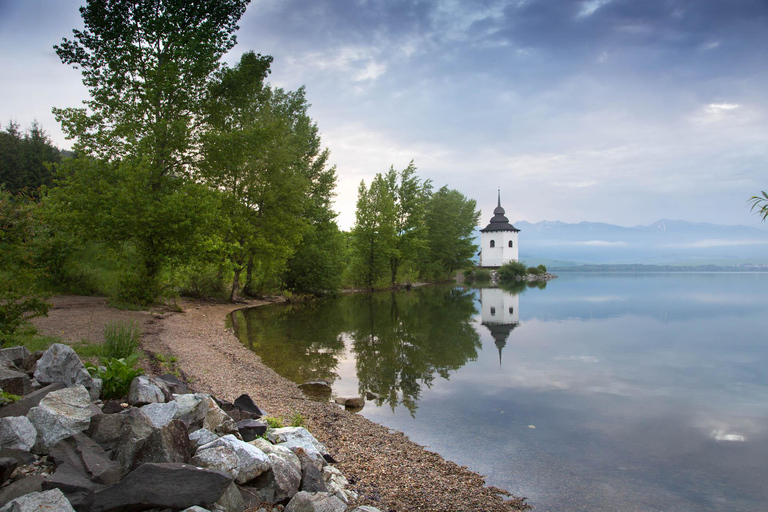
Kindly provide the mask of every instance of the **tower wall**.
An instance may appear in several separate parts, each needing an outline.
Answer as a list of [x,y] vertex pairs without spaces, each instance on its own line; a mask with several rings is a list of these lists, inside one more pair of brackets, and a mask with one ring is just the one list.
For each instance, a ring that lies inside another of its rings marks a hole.
[[[491,231],[481,233],[481,267],[499,267],[510,261],[519,261],[518,232],[510,231]],[[495,243],[495,247],[489,246],[492,239]],[[508,246],[510,241],[512,241],[513,247]]]

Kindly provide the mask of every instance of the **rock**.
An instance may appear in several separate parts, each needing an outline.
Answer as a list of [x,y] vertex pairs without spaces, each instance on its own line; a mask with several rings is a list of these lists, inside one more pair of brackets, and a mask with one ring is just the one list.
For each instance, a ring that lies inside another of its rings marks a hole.
[[243,512],[246,508],[244,500],[237,485],[233,482],[227,489],[221,497],[214,505],[217,506],[225,512]]
[[298,386],[302,391],[309,395],[313,396],[324,397],[330,397],[332,390],[331,386],[325,381],[318,380],[316,381],[309,381],[302,384]]
[[185,509],[180,512],[212,512],[209,510],[198,506],[194,506]]
[[170,422],[175,416],[178,410],[178,405],[174,400],[166,403],[151,403],[142,407],[141,406],[141,411],[147,416],[154,427],[159,428]]
[[103,485],[110,485],[120,480],[120,467],[115,461],[111,460],[105,450],[98,444],[83,433],[78,433],[57,443],[50,449],[49,456],[55,463],[58,471],[62,466],[68,466],[96,483]]
[[131,465],[134,469],[144,463],[152,462],[157,463],[188,463],[192,452],[186,425],[180,420],[173,420],[160,428],[153,430],[150,435],[146,438],[136,452]]
[[227,435],[198,448],[191,462],[202,467],[218,469],[232,475],[236,483],[243,484],[255,478],[262,473],[268,470],[270,466],[269,459],[263,452],[255,447],[236,438],[232,435]]
[[30,451],[34,445],[37,437],[37,431],[32,423],[27,417],[22,416],[20,417],[12,417],[0,418],[0,448],[7,448],[28,451]]
[[301,477],[300,490],[311,492],[327,492],[328,489],[323,478],[322,470],[322,466],[318,467],[316,463],[304,449],[299,447],[293,450],[295,455],[297,456],[301,464]]
[[332,455],[325,453],[327,454],[323,454],[323,457],[326,462],[330,464],[334,464],[338,462],[337,461]]
[[140,406],[152,403],[164,403],[168,401],[166,395],[163,390],[154,380],[147,376],[142,375],[135,378],[131,383],[128,396],[128,403],[135,406]]
[[216,440],[220,437],[206,429],[201,428],[189,434],[189,439],[193,449],[196,450],[198,447]]
[[19,479],[0,488],[0,506],[1,506],[15,499],[34,492],[38,492],[42,491],[42,483],[46,480],[47,476],[45,475],[35,474]]
[[269,454],[275,446],[268,441],[262,438],[257,438],[247,442],[254,446],[262,451],[266,454]]
[[286,448],[275,446],[268,454],[271,470],[264,473],[254,480],[251,485],[256,489],[257,493],[262,500],[272,503],[279,502],[292,497],[299,491],[301,480],[301,462],[295,454]]
[[86,430],[86,434],[99,444],[106,451],[111,452],[116,448],[119,442],[121,429],[126,421],[127,415],[117,414],[112,414],[108,415],[100,415],[91,418],[90,427]]
[[67,387],[62,383],[53,383],[28,394],[18,401],[0,408],[0,417],[19,416],[26,416],[26,415],[32,407],[36,407],[43,398],[52,391],[56,391]]
[[348,408],[360,408],[364,407],[365,403],[365,398],[358,396],[341,396],[335,398],[335,402]]
[[173,396],[175,402],[177,403],[178,409],[175,417],[184,421],[188,424],[195,422],[194,415],[201,402],[206,398],[210,398],[210,395],[201,393],[197,393],[193,394],[177,394]]
[[146,510],[153,507],[162,508],[182,509],[196,505],[205,506],[219,500],[232,482],[231,477],[223,472],[177,463],[147,463],[137,468],[118,483],[105,488],[95,493],[90,512]]
[[102,414],[114,414],[122,412],[124,409],[120,402],[111,400],[105,403],[102,408]]
[[338,469],[332,466],[325,466],[322,470],[322,477],[329,492],[336,496],[346,504],[351,500],[357,498],[357,494],[353,491],[347,489],[349,482]]
[[60,440],[88,429],[90,422],[90,396],[88,390],[82,385],[75,386],[51,392],[41,400],[39,405],[30,410],[27,417],[34,426],[38,433],[35,448],[45,453]]
[[[7,458],[12,458],[16,460],[20,465],[28,465],[32,463],[36,460],[35,456],[30,452],[26,450],[17,449],[11,448],[2,448],[0,451],[0,457]],[[0,432],[2,429],[0,427]]]
[[116,416],[122,416],[123,422],[120,428],[118,439],[114,450],[112,456],[121,466],[123,475],[127,474],[135,467],[134,462],[138,453],[145,442],[155,430],[152,426],[148,418],[138,409],[132,409],[127,412]]
[[0,367],[0,389],[8,393],[20,396],[26,395],[32,391],[30,378],[26,373],[6,368]]
[[33,492],[24,496],[14,499],[1,508],[0,512],[75,512],[72,506],[61,491],[57,489],[53,489],[45,492]]
[[291,500],[285,509],[285,512],[342,512],[346,510],[346,505],[336,497],[324,492],[318,493],[311,493],[302,491],[296,494]]
[[327,448],[314,438],[311,433],[302,427],[283,427],[285,428],[272,429],[267,432],[267,437],[272,443],[280,445],[290,449],[295,452],[295,448],[303,448],[312,459],[321,467],[325,462],[324,456],[328,453]]
[[351,512],[381,512],[378,508],[365,505],[367,506],[361,506],[354,508],[356,509],[351,510]]
[[254,403],[250,396],[246,394],[242,394],[234,401],[234,405],[242,411],[252,414],[256,419],[266,415],[264,411]]
[[44,351],[38,350],[26,357],[22,363],[21,368],[25,371],[32,375],[36,369],[37,363],[42,356],[44,355]]
[[19,465],[18,461],[14,458],[0,457],[0,485],[4,484],[11,476],[13,472]]
[[4,358],[9,360],[16,366],[23,369],[23,364],[25,359],[31,356],[30,351],[26,347],[22,346],[16,346],[12,347],[0,349],[0,358]]
[[189,389],[187,385],[178,379],[175,375],[171,374],[166,374],[156,377],[156,381],[161,381],[172,394],[184,394],[189,393]]
[[198,410],[203,416],[202,427],[219,435],[235,434],[240,435],[237,426],[233,419],[229,416],[217,405],[213,399],[209,397],[203,400],[198,406]]
[[247,442],[252,440],[266,433],[268,426],[267,424],[258,420],[250,419],[245,419],[238,422],[236,425],[243,440]]
[[95,492],[105,487],[92,481],[74,467],[65,464],[59,468],[42,483],[42,489],[47,491],[55,489],[60,491],[64,494],[71,505],[78,510],[89,510]]
[[83,385],[89,392],[91,400],[98,400],[101,390],[100,379],[94,380],[87,371],[77,355],[71,347],[63,344],[53,344],[37,362],[37,368],[34,374],[35,379],[43,385],[58,382],[63,383],[67,386]]

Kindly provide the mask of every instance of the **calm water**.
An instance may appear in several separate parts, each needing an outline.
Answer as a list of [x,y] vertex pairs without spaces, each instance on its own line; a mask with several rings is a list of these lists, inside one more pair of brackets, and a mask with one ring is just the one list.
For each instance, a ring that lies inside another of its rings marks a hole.
[[236,312],[233,320],[242,340],[278,372],[298,383],[318,377],[330,378],[338,394],[353,394],[368,388],[382,398],[368,403],[360,414],[407,434],[410,438],[449,459],[487,476],[487,482],[528,498],[538,511],[721,511],[768,511],[768,274],[658,274],[624,275],[564,274],[544,288],[513,290],[432,287],[406,292],[351,296],[290,306],[271,306]]

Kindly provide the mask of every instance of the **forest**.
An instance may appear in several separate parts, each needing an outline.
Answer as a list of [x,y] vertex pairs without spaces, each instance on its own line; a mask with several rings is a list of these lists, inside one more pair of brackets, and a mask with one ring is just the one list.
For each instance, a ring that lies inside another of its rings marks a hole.
[[305,88],[288,91],[268,83],[273,58],[247,50],[232,67],[222,59],[236,45],[237,24],[248,4],[248,0],[115,2],[90,0],[80,11],[85,26],[54,47],[62,63],[79,69],[89,94],[81,107],[54,107],[54,113],[73,149],[60,151],[37,121],[24,131],[12,120],[0,132],[0,341],[8,340],[25,320],[47,312],[49,295],[58,293],[106,295],[118,307],[145,307],[185,296],[226,300],[280,293],[292,296],[334,294],[345,288],[376,289],[446,279],[469,265],[477,249],[471,234],[480,217],[475,201],[445,186],[436,190],[431,181],[419,177],[413,162],[400,171],[391,166],[360,185],[355,224],[349,232],[339,230],[333,206],[338,169],[329,164],[330,151],[322,145],[318,124],[310,117]]

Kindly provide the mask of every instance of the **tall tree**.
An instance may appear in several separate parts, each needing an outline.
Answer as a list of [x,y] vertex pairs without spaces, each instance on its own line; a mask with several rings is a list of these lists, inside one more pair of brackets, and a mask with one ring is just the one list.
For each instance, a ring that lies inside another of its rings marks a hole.
[[356,214],[356,223],[352,231],[353,266],[356,282],[370,289],[374,288],[377,282],[389,274],[390,268],[390,260],[396,244],[396,214],[395,199],[390,190],[389,184],[381,174],[377,174],[371,184],[370,188],[366,187],[364,181],[359,184]]
[[51,166],[61,162],[61,153],[51,142],[48,135],[37,121],[33,121],[31,126],[24,134],[20,131],[18,123],[11,121],[0,134],[0,181],[10,193],[15,194],[23,190],[32,195],[37,197],[40,186],[51,184]]
[[427,206],[426,214],[427,236],[429,244],[428,258],[424,265],[424,272],[432,278],[437,278],[450,276],[457,270],[471,265],[471,259],[477,250],[477,246],[473,242],[473,231],[479,221],[480,213],[477,209],[475,200],[468,199],[458,191],[449,189],[445,186],[433,194]]
[[[128,300],[147,302],[160,291],[159,275],[167,264],[184,257],[200,242],[211,219],[211,196],[191,176],[199,159],[197,151],[203,130],[202,113],[209,98],[210,83],[221,66],[221,57],[234,46],[237,22],[245,10],[249,0],[215,0],[204,2],[189,2],[185,0],[89,0],[80,10],[86,28],[73,31],[73,39],[65,39],[55,49],[62,62],[80,69],[90,96],[83,108],[53,109],[68,137],[76,139],[75,148],[82,157],[68,163],[62,175],[62,189],[55,198],[66,203],[83,234],[124,247],[128,241],[136,266],[122,284]],[[136,296],[139,286],[143,291],[141,296]]]

